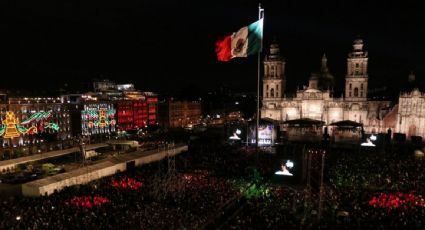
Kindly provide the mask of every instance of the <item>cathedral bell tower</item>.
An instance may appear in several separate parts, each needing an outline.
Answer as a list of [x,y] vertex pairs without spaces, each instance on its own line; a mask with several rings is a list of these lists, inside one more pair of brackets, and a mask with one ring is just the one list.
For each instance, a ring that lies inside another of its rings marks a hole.
[[367,72],[368,64],[368,53],[363,50],[363,39],[356,39],[353,43],[353,51],[348,54],[347,63],[347,74],[345,80],[345,99],[349,101],[367,101],[368,79],[368,70]]
[[263,62],[264,64],[263,90],[263,100],[270,100],[282,98],[285,91],[286,82],[284,74],[285,70],[285,63],[284,59],[280,56],[280,52],[279,47],[276,43],[270,44],[270,49],[269,53],[265,58]]

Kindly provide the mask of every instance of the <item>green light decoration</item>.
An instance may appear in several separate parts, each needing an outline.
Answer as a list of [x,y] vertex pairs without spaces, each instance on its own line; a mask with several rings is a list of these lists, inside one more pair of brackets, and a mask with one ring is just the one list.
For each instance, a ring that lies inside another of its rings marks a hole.
[[44,127],[45,129],[49,128],[54,130],[57,131],[60,129],[58,124],[51,122],[47,123],[45,123]]
[[6,130],[6,128],[7,126],[2,124],[1,126],[0,124],[0,136],[3,136]]
[[115,124],[115,120],[113,118],[115,115],[116,110],[115,109],[111,109],[107,110],[106,108],[100,108],[102,109],[94,110],[86,110],[82,111],[83,116],[87,116],[88,114],[88,120],[95,120],[93,121],[89,121],[88,124],[89,128],[98,127],[103,128],[107,126],[108,125],[113,125]]
[[269,188],[264,185],[257,186],[256,184],[252,184],[252,185],[248,187],[248,189],[244,191],[243,195],[248,199],[255,198],[264,197],[268,197],[270,196],[270,192]]
[[27,128],[19,124],[16,124],[16,129],[17,129],[19,133],[25,134],[29,133],[30,134],[37,133],[37,128],[34,126],[29,127],[31,128]]
[[[3,138],[13,138],[18,137],[22,134],[31,134],[38,133],[37,126],[36,128],[37,123],[42,123],[46,120],[50,118],[52,115],[51,111],[47,112],[37,112],[33,114],[27,119],[19,124],[19,120],[16,117],[14,111],[6,111],[6,118],[1,122],[4,123],[0,125],[0,136],[3,136]],[[56,130],[54,131],[59,131],[59,127],[56,123],[50,122],[44,122],[44,128],[50,128]],[[26,125],[29,125],[32,124],[31,127],[26,127]]]
[[95,119],[99,118],[99,112],[103,110],[106,111],[106,116],[111,117],[113,117],[115,115],[116,111],[115,109],[110,109],[108,110],[104,109],[100,109],[98,110],[84,110],[82,111],[82,115],[88,115],[89,117],[89,119]]
[[47,111],[49,112],[37,112],[33,114],[28,118],[25,121],[21,122],[21,125],[27,125],[32,123],[42,121],[40,120],[45,120],[51,117],[51,111]]
[[269,197],[270,195],[270,191],[267,185],[263,184],[263,180],[260,174],[257,169],[254,168],[253,171],[252,175],[250,177],[250,182],[245,184],[240,190],[243,196],[248,199],[254,198],[265,197]]
[[88,115],[89,117],[89,119],[94,119],[98,118],[99,114],[98,116],[98,111],[96,110],[83,110],[82,113],[84,115]]
[[108,110],[107,111],[107,115],[108,117],[115,116],[116,110],[114,109],[110,109]]
[[270,195],[270,189],[267,184],[258,184],[251,182],[253,181],[248,181],[244,179],[238,179],[233,182],[234,186],[238,189],[241,195],[247,199],[257,198],[262,197],[269,197]]

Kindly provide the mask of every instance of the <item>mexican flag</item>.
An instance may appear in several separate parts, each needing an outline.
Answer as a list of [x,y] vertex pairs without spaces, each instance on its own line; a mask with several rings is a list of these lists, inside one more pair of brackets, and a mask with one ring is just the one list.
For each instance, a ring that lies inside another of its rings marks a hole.
[[217,57],[219,61],[228,61],[236,57],[246,57],[249,55],[256,54],[261,51],[262,46],[263,28],[263,18],[253,23],[240,29],[232,34],[224,37],[220,39],[216,42],[216,51]]

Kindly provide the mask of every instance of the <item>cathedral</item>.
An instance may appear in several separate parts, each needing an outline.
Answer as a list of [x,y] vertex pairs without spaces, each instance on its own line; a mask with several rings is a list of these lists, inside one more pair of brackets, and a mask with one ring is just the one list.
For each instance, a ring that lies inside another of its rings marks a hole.
[[327,59],[324,54],[321,61],[321,67],[320,71],[316,73],[312,73],[308,83],[308,87],[302,89],[298,89],[293,97],[286,95],[286,86],[285,61],[280,54],[279,46],[271,43],[269,53],[264,59],[263,94],[262,101],[261,118],[267,118],[279,123],[286,121],[307,118],[322,121],[327,125],[335,122],[347,120],[354,121],[363,125],[365,132],[373,133],[382,132],[386,132],[386,127],[384,127],[383,118],[390,105],[390,101],[374,101],[368,99],[368,52],[364,50],[364,44],[362,39],[356,39],[353,43],[352,51],[347,55],[347,72],[345,78],[344,96],[340,97],[334,97],[333,92],[335,85],[335,80],[333,75],[329,71],[327,64]]

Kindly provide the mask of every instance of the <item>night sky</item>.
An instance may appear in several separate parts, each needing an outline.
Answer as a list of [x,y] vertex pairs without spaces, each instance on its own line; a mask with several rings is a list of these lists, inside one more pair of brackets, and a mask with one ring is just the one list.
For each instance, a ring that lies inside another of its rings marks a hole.
[[[111,1],[107,0],[97,1],[30,1],[2,0],[0,4],[0,73],[1,79],[0,88],[46,88],[53,89],[67,84],[76,87],[93,78],[108,78],[121,83],[134,82],[139,89],[163,92],[177,92],[182,89],[198,88],[203,91],[214,89],[222,84],[241,91],[256,91],[256,57],[235,59],[226,63],[217,63],[214,51],[214,43],[217,37],[229,34],[256,20],[258,16],[258,2],[254,1]],[[332,3],[292,1],[267,1],[263,3],[265,10],[265,48],[275,36],[287,63],[287,79],[291,92],[299,85],[306,84],[311,72],[319,70],[321,56],[326,51],[330,70],[342,87],[346,68],[346,57],[356,36],[363,38],[370,57],[369,66],[370,88],[386,86],[393,89],[405,82],[410,71],[414,71],[418,79],[423,79],[425,72],[425,15],[421,6],[403,1],[399,3],[370,3],[366,1],[341,1],[337,4]]]

